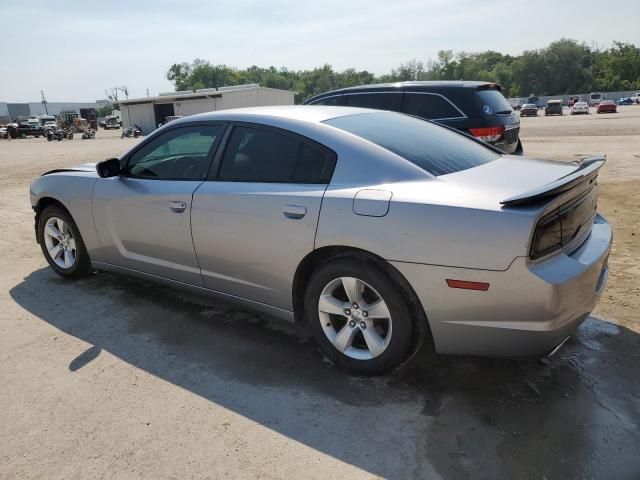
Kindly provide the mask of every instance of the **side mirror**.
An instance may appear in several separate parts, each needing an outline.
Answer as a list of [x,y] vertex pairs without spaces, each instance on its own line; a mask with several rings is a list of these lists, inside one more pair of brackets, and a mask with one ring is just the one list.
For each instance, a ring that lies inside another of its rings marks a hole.
[[111,158],[97,163],[96,168],[97,173],[101,178],[105,178],[114,177],[119,175],[121,171],[120,160],[117,158]]

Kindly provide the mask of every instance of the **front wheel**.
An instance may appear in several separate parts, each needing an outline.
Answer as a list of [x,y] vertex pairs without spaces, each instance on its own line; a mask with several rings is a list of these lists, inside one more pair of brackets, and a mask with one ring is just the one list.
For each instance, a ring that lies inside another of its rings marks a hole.
[[312,333],[317,343],[328,358],[341,367],[363,374],[374,375],[386,373],[396,367],[409,356],[414,330],[411,314],[403,295],[394,283],[381,271],[363,260],[349,259],[338,259],[321,266],[312,276],[305,293],[305,314],[310,323]]
[[45,258],[54,271],[64,277],[74,278],[87,275],[92,271],[90,260],[79,231],[71,216],[61,207],[53,205],[44,209],[39,216],[38,223],[38,236],[41,248]]

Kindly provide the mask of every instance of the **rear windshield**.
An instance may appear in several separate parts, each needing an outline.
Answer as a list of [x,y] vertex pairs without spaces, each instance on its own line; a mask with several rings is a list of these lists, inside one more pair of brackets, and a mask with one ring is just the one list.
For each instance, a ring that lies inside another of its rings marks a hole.
[[512,113],[513,110],[510,104],[499,90],[494,89],[478,90],[475,94],[483,113],[486,115],[501,114],[507,114]]
[[409,116],[391,112],[381,112],[350,115],[326,120],[324,123],[358,136],[382,147],[402,157],[433,175],[438,176],[456,172],[482,165],[497,159],[500,155],[471,139],[430,122]]

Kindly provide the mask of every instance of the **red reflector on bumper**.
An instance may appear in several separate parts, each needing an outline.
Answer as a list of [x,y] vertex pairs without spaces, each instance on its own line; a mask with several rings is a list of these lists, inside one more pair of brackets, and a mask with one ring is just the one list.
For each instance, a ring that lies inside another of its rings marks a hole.
[[446,280],[447,285],[452,288],[456,288],[474,290],[483,291],[487,291],[489,287],[489,283],[468,281],[461,280],[447,279]]

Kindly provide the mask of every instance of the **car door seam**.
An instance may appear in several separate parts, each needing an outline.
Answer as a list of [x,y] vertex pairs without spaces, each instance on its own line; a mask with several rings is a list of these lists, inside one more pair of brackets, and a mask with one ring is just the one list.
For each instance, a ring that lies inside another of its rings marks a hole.
[[323,193],[321,197],[316,223],[314,237],[313,246],[312,251],[316,249],[317,237],[320,219],[322,212],[322,208],[325,196],[327,191],[329,187],[329,184],[327,184],[324,189]]
[[95,233],[98,240],[103,257],[105,256],[104,248],[101,237],[96,224],[94,210],[94,196],[96,187],[98,183],[99,179],[95,179],[95,181],[91,190],[91,200],[90,204],[92,221],[94,228]]

